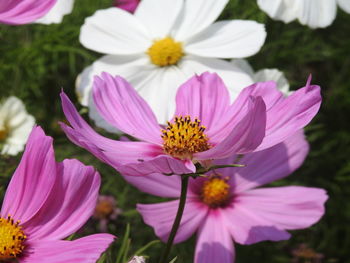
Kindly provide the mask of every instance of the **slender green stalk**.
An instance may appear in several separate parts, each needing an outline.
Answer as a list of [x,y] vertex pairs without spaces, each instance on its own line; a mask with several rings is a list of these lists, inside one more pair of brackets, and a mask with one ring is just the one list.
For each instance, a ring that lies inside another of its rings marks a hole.
[[189,176],[182,176],[181,183],[181,193],[180,200],[177,212],[171,231],[167,242],[166,247],[159,262],[160,263],[167,263],[167,259],[170,253],[173,243],[175,237],[180,224],[183,213],[185,206],[188,186]]

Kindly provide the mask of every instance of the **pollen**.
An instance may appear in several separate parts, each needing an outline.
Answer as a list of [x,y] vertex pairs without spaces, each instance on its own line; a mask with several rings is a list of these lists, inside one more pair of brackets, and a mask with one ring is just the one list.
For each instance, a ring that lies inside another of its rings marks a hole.
[[18,257],[22,252],[24,248],[24,242],[27,238],[23,231],[21,226],[19,225],[20,221],[15,222],[9,215],[7,218],[0,217],[0,261],[5,260],[10,260]]
[[154,41],[153,45],[148,49],[147,53],[149,56],[152,63],[158,66],[163,67],[167,66],[174,65],[182,58],[184,54],[183,52],[182,43],[180,42],[175,42],[171,37],[167,37],[162,39]]
[[214,176],[210,178],[208,179],[210,180],[205,181],[202,187],[201,194],[201,200],[211,208],[215,208],[222,207],[226,205],[230,198],[230,186],[227,181],[227,178],[223,178],[220,176]]
[[209,149],[210,145],[208,142],[208,138],[205,134],[205,126],[201,125],[199,120],[196,118],[193,122],[190,116],[186,116],[184,117],[180,116],[175,118],[173,123],[168,122],[168,126],[162,131],[163,144],[163,148],[166,153],[174,157],[182,159],[192,159],[193,154],[199,152],[205,151]]

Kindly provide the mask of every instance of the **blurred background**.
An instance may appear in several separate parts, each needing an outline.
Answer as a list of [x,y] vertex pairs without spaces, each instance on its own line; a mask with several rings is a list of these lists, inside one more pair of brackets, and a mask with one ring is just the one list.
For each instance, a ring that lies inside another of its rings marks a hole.
[[[303,166],[289,178],[277,182],[272,185],[299,185],[326,188],[330,197],[326,205],[326,213],[319,223],[307,230],[293,231],[291,240],[276,243],[266,242],[248,246],[236,245],[238,263],[259,262],[306,262],[311,263],[318,262],[350,262],[350,110],[350,16],[339,9],[337,17],[333,24],[325,29],[312,30],[295,22],[288,24],[272,20],[259,9],[255,0],[231,0],[220,19],[248,19],[255,20],[266,25],[267,39],[261,51],[256,55],[248,59],[254,69],[277,68],[284,72],[293,90],[303,86],[309,74],[313,75],[313,83],[322,86],[323,103],[319,114],[306,129],[307,137],[311,145],[311,151]],[[37,123],[43,127],[47,134],[55,138],[56,159],[60,161],[66,158],[77,158],[86,164],[93,165],[101,174],[103,178],[101,194],[115,197],[115,204],[110,203],[110,198],[104,199],[96,214],[76,236],[97,232],[106,225],[108,231],[120,237],[106,254],[105,262],[123,262],[137,250],[151,241],[157,239],[152,229],[143,223],[141,217],[135,209],[136,202],[149,203],[163,200],[140,192],[128,184],[111,168],[103,164],[86,151],[73,145],[66,137],[56,122],[64,120],[60,104],[59,93],[62,88],[75,101],[83,116],[87,119],[87,110],[78,105],[75,90],[76,75],[102,55],[86,49],[79,44],[79,31],[85,17],[92,15],[96,10],[110,7],[113,0],[76,0],[72,14],[65,17],[63,23],[56,25],[45,25],[35,24],[16,27],[0,25],[0,94],[3,99],[13,94],[23,100],[29,113],[35,116]],[[0,156],[0,199],[1,201],[10,178],[19,162],[21,154],[15,157]],[[173,257],[178,254],[177,262],[188,263],[193,261],[195,236],[188,241],[175,246],[172,252]],[[155,242],[142,253],[150,257],[150,262],[155,262],[164,244]],[[128,246],[128,255],[118,254],[122,246]],[[96,128],[101,133],[111,138],[117,138],[113,135]],[[130,225],[129,234],[126,228]]]

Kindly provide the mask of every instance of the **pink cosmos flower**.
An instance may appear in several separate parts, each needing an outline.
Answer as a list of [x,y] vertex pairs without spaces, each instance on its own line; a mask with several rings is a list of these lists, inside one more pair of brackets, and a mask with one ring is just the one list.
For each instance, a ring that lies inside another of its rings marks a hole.
[[[290,230],[306,228],[317,222],[324,213],[324,204],[327,199],[327,193],[322,189],[296,186],[282,187],[256,188],[260,186],[285,177],[297,169],[303,163],[308,151],[308,145],[302,133],[298,132],[284,142],[273,147],[262,151],[245,155],[239,162],[247,167],[218,169],[205,177],[191,178],[189,182],[189,189],[183,217],[177,234],[175,238],[176,243],[182,242],[197,232],[197,241],[194,263],[230,263],[234,262],[235,254],[232,239],[239,244],[247,245],[267,240],[276,241],[290,239],[290,234],[285,230]],[[179,201],[175,200],[156,204],[138,204],[137,208],[146,223],[154,228],[156,235],[164,241],[168,238],[177,210]],[[165,176],[160,173],[141,177],[129,176],[123,176],[126,180],[142,191],[162,197],[180,198],[181,181],[180,176]],[[233,156],[217,163],[223,164],[231,163],[237,156]]]
[[114,6],[115,6],[131,13],[134,13],[140,1],[141,0],[115,0]]
[[100,234],[92,235],[72,241],[60,240],[69,236],[81,227],[92,214],[97,200],[100,183],[100,175],[90,166],[86,166],[76,160],[65,160],[59,163],[55,161],[51,137],[46,136],[40,127],[34,127],[29,139],[21,161],[12,178],[6,192],[0,213],[0,262],[6,262],[16,259],[21,263],[48,262],[52,263],[87,262],[95,263],[103,251],[113,242],[114,236],[109,234]]
[[42,17],[49,12],[51,8],[56,4],[56,0],[2,0],[0,3],[0,23],[16,25],[21,24],[25,24],[33,22],[38,19]]
[[192,77],[179,88],[176,97],[176,111],[173,119],[169,121],[166,127],[159,125],[155,116],[150,107],[125,79],[104,73],[99,77],[95,77],[93,92],[93,97],[96,107],[105,120],[118,129],[140,140],[135,142],[116,141],[100,136],[83,120],[67,96],[62,92],[61,96],[63,110],[71,127],[61,123],[62,128],[72,142],[88,150],[101,160],[126,175],[143,175],[155,173],[172,174],[183,174],[194,173],[196,169],[195,163],[200,163],[204,166],[209,166],[212,159],[222,159],[235,154],[245,154],[252,151],[262,150],[277,144],[305,126],[314,116],[317,112],[321,103],[320,90],[318,86],[314,86],[309,83],[286,98],[276,87],[275,82],[267,82],[257,83],[244,89],[231,105],[229,93],[223,82],[217,74],[206,73]]

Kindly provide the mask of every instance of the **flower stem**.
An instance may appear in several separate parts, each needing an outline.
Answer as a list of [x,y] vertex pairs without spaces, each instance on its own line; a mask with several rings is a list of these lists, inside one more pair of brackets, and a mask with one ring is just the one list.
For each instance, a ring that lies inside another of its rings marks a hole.
[[160,263],[167,263],[167,259],[171,250],[176,234],[180,224],[183,213],[185,206],[188,186],[189,176],[184,175],[186,176],[182,176],[181,181],[181,194],[178,208],[177,212],[171,231],[167,242],[166,247],[159,262]]

